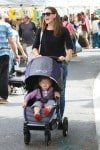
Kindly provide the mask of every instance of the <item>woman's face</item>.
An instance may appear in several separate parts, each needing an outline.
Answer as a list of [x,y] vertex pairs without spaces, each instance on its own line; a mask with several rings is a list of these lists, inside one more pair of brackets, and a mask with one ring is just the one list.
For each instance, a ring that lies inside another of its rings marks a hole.
[[47,23],[45,24],[49,24],[53,22],[56,16],[56,14],[53,14],[51,10],[49,9],[45,9],[43,14],[42,14],[45,22]]

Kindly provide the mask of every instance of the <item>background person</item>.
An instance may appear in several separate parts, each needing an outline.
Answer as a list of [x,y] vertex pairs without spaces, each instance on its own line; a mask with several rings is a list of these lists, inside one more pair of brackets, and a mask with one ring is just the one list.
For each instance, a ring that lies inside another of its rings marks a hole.
[[100,45],[98,39],[98,34],[99,28],[98,27],[99,17],[97,16],[95,17],[94,17],[91,23],[92,39],[92,47],[95,48],[100,48],[99,45]]
[[89,38],[88,40],[89,36],[90,28],[90,24],[88,16],[83,12],[81,12],[81,16],[82,26],[82,36],[85,38],[87,47],[85,48],[90,48],[90,47]]
[[[67,65],[70,60],[72,56],[72,52],[73,46],[70,34],[68,30],[64,27],[63,27],[61,19],[57,11],[54,7],[47,7],[44,9],[44,13],[42,15],[43,17],[43,21],[42,28],[38,29],[35,40],[33,46],[33,54],[36,56],[42,55],[45,56],[54,56],[58,57],[59,62],[57,63],[62,67],[63,71],[63,79],[62,86],[61,97],[60,106],[61,116],[63,116],[65,104],[65,89],[66,85],[67,69]],[[41,40],[41,42],[40,44],[40,40],[41,32],[43,32]],[[39,46],[40,46],[40,50],[39,51]],[[40,45],[41,44],[41,47]]]
[[[11,20],[10,21],[8,17],[7,19],[6,17],[5,22],[7,22],[11,25],[13,34],[13,37],[17,47],[18,51],[20,51],[21,55],[19,56],[23,55],[21,56],[25,59],[27,59],[27,56],[23,48],[19,39],[19,35],[17,30],[16,29],[16,25],[14,24],[13,23]],[[11,72],[12,68],[13,65],[14,67],[14,55],[12,50],[9,52],[11,52],[10,55],[10,61],[9,68],[9,72]]]
[[25,14],[22,18],[22,21],[19,25],[19,35],[22,40],[23,48],[25,51],[28,57],[28,61],[30,61],[32,57],[32,45],[34,41],[36,29],[37,29],[34,22],[30,21],[29,17],[26,15]]
[[62,19],[63,26],[67,28],[69,32],[73,43],[73,48],[74,46],[72,56],[75,57],[77,56],[76,49],[76,40],[77,38],[76,31],[77,33],[76,29],[75,29],[73,24],[69,22],[68,17],[67,15],[64,15]]
[[8,86],[9,70],[9,45],[9,43],[11,47],[14,52],[14,57],[15,55],[16,60],[19,60],[19,57],[17,52],[17,48],[16,44],[13,39],[13,35],[11,26],[7,23],[5,21],[5,17],[6,17],[4,13],[0,13],[0,104],[8,102],[7,100],[8,98]]

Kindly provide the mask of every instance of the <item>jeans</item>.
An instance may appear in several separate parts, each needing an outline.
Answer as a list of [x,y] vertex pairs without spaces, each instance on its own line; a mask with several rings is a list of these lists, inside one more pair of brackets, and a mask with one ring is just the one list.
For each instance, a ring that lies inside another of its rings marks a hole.
[[100,48],[100,35],[98,35],[98,48]]
[[12,74],[14,69],[14,54],[12,50],[10,50],[9,59],[9,74]]
[[68,66],[68,63],[67,62],[63,62],[61,65],[61,66],[63,70],[63,80],[61,86],[61,94],[60,107],[60,111],[61,117],[62,119],[65,107],[65,95],[66,81],[68,73],[68,68],[67,70]]
[[92,42],[93,40],[92,45],[93,48],[100,46],[98,44],[98,33],[94,33],[92,36]]

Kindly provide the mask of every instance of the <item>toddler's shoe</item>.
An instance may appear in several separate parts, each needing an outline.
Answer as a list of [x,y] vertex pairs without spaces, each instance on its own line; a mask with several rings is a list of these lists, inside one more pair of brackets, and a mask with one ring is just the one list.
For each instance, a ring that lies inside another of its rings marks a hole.
[[40,121],[41,118],[40,113],[36,113],[35,112],[34,117],[37,121]]
[[44,108],[44,115],[47,117],[48,116],[50,111],[49,110],[48,108]]

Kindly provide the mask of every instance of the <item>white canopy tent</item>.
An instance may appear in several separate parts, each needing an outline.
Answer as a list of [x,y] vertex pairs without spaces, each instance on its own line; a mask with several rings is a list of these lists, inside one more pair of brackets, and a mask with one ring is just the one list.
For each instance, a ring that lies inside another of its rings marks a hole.
[[45,0],[0,0],[0,6],[4,6],[8,7],[6,6],[12,7],[12,5],[15,6],[25,6],[23,5],[28,6],[33,6],[31,5],[38,6],[44,6],[45,4]]
[[27,6],[31,7],[30,6],[38,8],[39,8],[40,6],[41,10],[45,7],[48,6],[52,6],[56,7],[59,11],[59,12],[62,17],[64,13],[65,14],[69,12],[71,12],[75,13],[75,11],[77,12],[78,10],[82,10],[81,11],[85,8],[87,7],[87,8],[91,10],[95,7],[100,8],[100,0],[96,0],[91,2],[91,0],[0,0],[0,5],[1,9],[3,7],[9,8],[10,7],[29,7]]
[[23,4],[24,5],[34,5],[34,6],[36,5],[39,6],[37,5],[41,6],[39,5],[44,6],[50,6],[59,7],[74,6],[100,6],[100,0],[92,1],[91,3],[91,0],[0,0],[0,4],[1,6],[14,5],[19,5]]

